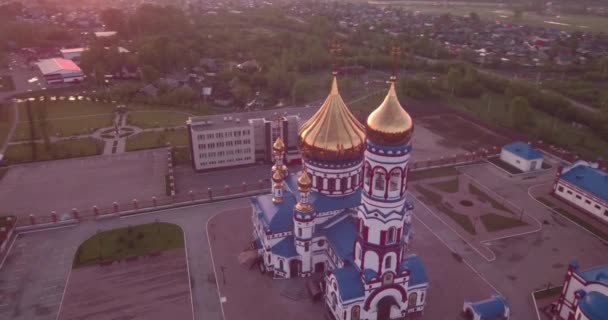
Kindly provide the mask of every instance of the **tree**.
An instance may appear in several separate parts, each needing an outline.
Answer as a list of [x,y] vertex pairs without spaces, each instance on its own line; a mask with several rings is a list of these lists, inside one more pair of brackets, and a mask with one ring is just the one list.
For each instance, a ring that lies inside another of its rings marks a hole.
[[34,115],[30,100],[28,99],[27,98],[26,107],[27,115],[28,119],[30,138],[30,142],[32,159],[35,160],[37,159],[36,146],[35,140],[36,136],[36,132],[35,125]]
[[232,95],[234,96],[236,101],[242,104],[246,104],[248,102],[252,95],[252,91],[250,86],[245,82],[241,81],[237,81],[233,86],[231,90]]
[[475,12],[471,12],[470,14],[469,12],[469,17],[472,21],[473,22],[477,24],[480,22],[480,18],[478,14]]
[[529,103],[527,99],[521,96],[515,96],[510,102],[508,108],[510,125],[515,128],[522,129],[526,127],[530,120],[531,108]]
[[106,71],[104,65],[100,63],[97,63],[94,69],[94,77],[98,86],[99,84],[100,86],[105,84],[105,79]]
[[522,19],[523,15],[523,10],[520,8],[515,8],[513,11],[513,18],[518,21]]
[[458,83],[462,78],[462,73],[459,69],[451,67],[450,66],[447,76],[447,85],[449,89],[452,96],[454,95],[455,89],[458,84]]
[[142,80],[147,83],[150,83],[154,82],[160,78],[160,74],[158,70],[152,66],[148,65],[141,66]]
[[38,113],[37,114],[37,118],[45,149],[48,151],[51,151],[50,137],[49,134],[48,117],[47,106],[45,102],[41,102],[41,103],[37,109]]
[[169,95],[170,100],[175,103],[182,104],[190,103],[194,98],[196,94],[193,89],[189,86],[188,85],[184,85],[172,91]]

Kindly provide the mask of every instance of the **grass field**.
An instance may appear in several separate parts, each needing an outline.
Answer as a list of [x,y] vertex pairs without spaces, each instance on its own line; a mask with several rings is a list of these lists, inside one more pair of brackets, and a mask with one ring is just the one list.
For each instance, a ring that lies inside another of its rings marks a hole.
[[447,13],[458,16],[467,16],[472,12],[476,12],[482,20],[503,22],[523,25],[527,25],[547,28],[548,27],[569,31],[573,31],[577,30],[602,32],[608,29],[608,18],[591,15],[561,14],[557,15],[542,15],[532,12],[524,12],[520,19],[515,19],[513,9],[481,4],[477,5],[466,4],[462,5],[455,4],[434,6],[414,3],[407,1],[390,1],[391,6],[399,6],[407,10],[439,15]]
[[467,232],[472,235],[476,235],[476,231],[475,227],[470,219],[467,215],[457,212],[443,204],[442,201],[443,197],[439,194],[421,186],[416,186],[416,191],[422,195],[421,200],[428,205],[436,207],[439,211],[445,214],[464,229]]
[[484,226],[488,232],[493,232],[517,227],[527,225],[527,223],[519,220],[492,213],[488,213],[480,216],[481,221]]
[[84,138],[82,139],[65,140],[51,143],[49,149],[45,148],[44,144],[40,143],[35,143],[36,152],[37,154],[35,159],[33,158],[31,144],[24,144],[12,145],[8,147],[5,153],[5,160],[8,164],[12,164],[35,161],[52,160],[86,156],[98,155],[103,152],[103,142],[92,138]]
[[534,298],[538,300],[551,297],[556,297],[560,295],[562,291],[563,287],[564,286],[560,286],[556,287],[540,291],[534,292]]
[[174,146],[188,146],[188,136],[185,129],[179,129],[179,130],[144,132],[141,133],[128,138],[126,144],[126,151],[131,151],[163,147],[167,146],[168,143]]
[[[77,118],[59,119],[52,119],[48,120],[48,132],[49,136],[61,137],[65,137],[77,135],[90,134],[98,129],[106,127],[111,127],[113,124],[113,114],[103,114],[101,115],[79,116]],[[17,141],[30,140],[30,124],[26,121],[20,121],[13,137],[13,141]],[[33,123],[35,124],[35,139],[41,139],[42,135],[41,122],[38,121]]]
[[430,185],[444,192],[449,193],[455,193],[459,191],[459,178],[454,178],[456,179],[452,179],[435,183],[434,183]]
[[184,125],[189,116],[188,114],[183,113],[179,112],[167,111],[142,111],[138,112],[130,112],[127,116],[127,124],[137,126],[143,128],[156,128],[173,127],[181,125]]
[[511,213],[513,214],[514,213],[501,203],[486,193],[484,192],[476,186],[472,184],[469,184],[469,192],[477,197],[478,200],[484,203],[489,203],[493,208],[507,212]]
[[184,247],[184,242],[183,233],[180,227],[174,224],[157,222],[100,232],[86,240],[79,247],[72,265],[75,268],[98,263],[104,261],[116,261],[135,256],[142,256],[166,250]]
[[0,92],[5,91],[13,91],[15,88],[13,80],[11,76],[7,75],[3,75],[1,76],[0,77]]

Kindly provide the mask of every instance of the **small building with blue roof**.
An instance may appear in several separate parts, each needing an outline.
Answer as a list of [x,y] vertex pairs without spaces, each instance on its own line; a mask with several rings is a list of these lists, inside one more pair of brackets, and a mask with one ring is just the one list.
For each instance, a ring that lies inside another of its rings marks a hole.
[[474,302],[465,301],[463,305],[463,312],[466,319],[475,320],[506,320],[510,319],[510,309],[504,297],[497,295],[493,295],[491,298],[480,301]]
[[573,206],[577,207],[604,222],[608,223],[608,172],[600,170],[598,163],[592,163],[580,160],[574,163],[570,166],[561,165],[558,169],[558,178],[553,189],[553,194]]
[[542,169],[543,157],[542,153],[533,147],[526,143],[521,141],[519,141],[506,145],[501,149],[500,159],[506,163],[524,172]]
[[577,261],[571,261],[566,274],[564,288],[557,302],[556,310],[560,319],[569,320],[569,319],[586,320],[603,320],[608,319],[608,265],[599,266],[585,270],[581,270]]

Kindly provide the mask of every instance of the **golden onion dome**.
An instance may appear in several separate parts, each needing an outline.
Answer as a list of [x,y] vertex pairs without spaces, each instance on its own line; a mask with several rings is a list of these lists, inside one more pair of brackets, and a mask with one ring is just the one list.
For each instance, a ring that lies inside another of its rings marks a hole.
[[273,145],[273,150],[278,151],[283,151],[285,148],[285,146],[281,138],[279,137],[277,137],[277,138]]
[[287,166],[283,164],[281,165],[276,165],[276,164],[271,167],[271,171],[278,171],[283,173],[287,171]]
[[391,79],[390,87],[387,95],[379,107],[374,110],[367,119],[366,131],[367,137],[370,141],[383,145],[396,145],[406,143],[411,139],[413,132],[413,122],[410,116],[401,105],[398,99],[395,88],[395,79]]
[[283,177],[281,173],[281,171],[277,170],[273,173],[272,179],[275,183],[279,183],[283,181]]
[[338,91],[337,80],[334,74],[330,93],[318,111],[307,121],[303,125],[299,131],[299,148],[305,158],[330,161],[345,161],[359,159],[362,157],[365,149],[365,129],[352,114],[348,109]]
[[298,188],[299,192],[309,192],[311,188],[312,185],[312,181],[309,174],[307,172],[305,168],[303,168],[301,173],[297,180]]

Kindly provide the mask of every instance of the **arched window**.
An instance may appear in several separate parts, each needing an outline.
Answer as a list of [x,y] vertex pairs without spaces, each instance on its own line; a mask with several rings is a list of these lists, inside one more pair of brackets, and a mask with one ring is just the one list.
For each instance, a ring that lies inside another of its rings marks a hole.
[[298,227],[298,237],[302,237],[302,228],[300,227]]
[[408,300],[408,308],[412,308],[416,307],[417,303],[417,293],[413,292],[415,293],[410,294]]
[[364,184],[368,186],[370,185],[371,175],[371,169],[368,164],[364,168],[364,176],[365,174]]
[[394,169],[396,170],[391,171],[389,185],[389,191],[398,191],[401,181],[401,174],[400,170]]
[[391,257],[390,255],[386,257],[385,262],[385,269],[390,269],[392,264],[392,255]]
[[348,188],[348,177],[344,177],[340,179],[340,190],[343,191],[347,190]]
[[332,295],[332,307],[335,312],[337,305],[337,298],[335,292],[332,292],[331,297]]
[[336,190],[336,179],[332,178],[329,178],[328,181],[328,189],[331,193],[332,192]]
[[363,219],[359,219],[359,230],[358,230],[360,235],[362,235],[363,231],[364,225]]
[[353,175],[351,178],[351,188],[356,188],[358,184],[358,175]]
[[394,227],[390,227],[388,230],[388,237],[387,242],[390,243],[394,243],[395,241],[395,229]]
[[358,259],[361,260],[362,258],[362,249],[363,248],[359,247],[357,253]]
[[284,265],[283,260],[279,260],[279,268],[280,270],[284,270]]
[[324,189],[323,182],[323,177],[317,176],[315,180],[316,180],[316,185],[315,187],[319,190],[320,190]]
[[360,320],[360,306],[353,306],[351,309],[351,320]]
[[374,189],[377,190],[384,191],[385,189],[385,181],[386,183],[385,176],[385,172],[381,169],[376,169],[375,173],[374,182]]

